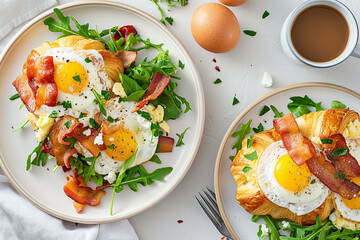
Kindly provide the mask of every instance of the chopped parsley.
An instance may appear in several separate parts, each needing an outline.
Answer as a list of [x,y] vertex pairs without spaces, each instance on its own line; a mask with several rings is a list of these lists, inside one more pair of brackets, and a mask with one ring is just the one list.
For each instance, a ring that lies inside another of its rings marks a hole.
[[342,156],[346,154],[348,152],[348,148],[339,148],[335,150],[334,150],[331,155],[332,158],[336,156]]
[[70,101],[66,101],[62,102],[58,102],[57,105],[62,105],[64,108],[69,109],[67,108],[72,108],[72,105]]
[[240,130],[237,131],[232,134],[231,137],[239,137],[235,143],[232,147],[232,149],[236,148],[236,152],[238,152],[242,147],[242,142],[246,135],[250,133],[251,132],[251,128],[250,125],[252,120],[250,119],[246,124],[242,124]]
[[310,183],[313,184],[316,182],[315,178],[314,180],[313,178]]
[[107,119],[107,121],[111,123],[115,121],[114,120],[111,116],[108,116]]
[[232,105],[235,105],[239,103],[239,100],[234,96]]
[[253,128],[253,130],[256,134],[257,133],[264,131],[264,127],[263,127],[262,123],[260,123],[257,128]]
[[179,59],[178,64],[181,69],[184,69],[185,64],[181,62],[181,59],[180,61]]
[[138,113],[138,114],[147,120],[151,121],[152,119],[152,118],[149,112],[141,111],[140,110],[136,112]]
[[331,108],[343,109],[346,108],[346,107],[347,106],[339,101],[335,100],[331,102]]
[[266,105],[265,104],[260,112],[259,116],[263,116],[265,114],[269,111],[270,111],[270,108]]
[[100,95],[95,89],[92,89],[93,95],[94,93],[95,98],[94,102],[99,104],[100,111],[104,116],[107,116],[106,109],[105,111],[104,103],[105,99],[104,96]]
[[85,58],[85,62],[88,63],[92,62],[93,61],[89,58]]
[[173,18],[171,17],[165,17],[165,19],[171,26],[173,23]]
[[269,12],[265,10],[262,16],[262,20],[263,19],[269,16],[271,14]]
[[254,151],[253,152],[249,154],[245,154],[244,157],[249,160],[252,161],[257,159],[258,157],[257,153],[258,152]]
[[56,114],[58,114],[57,111],[54,110],[54,112],[53,110],[49,116],[49,118],[57,118],[58,115]]
[[85,113],[81,112],[79,116],[79,118],[83,118],[85,115]]
[[245,166],[243,169],[244,174],[245,173],[249,172],[252,168],[248,166]]
[[346,175],[342,173],[340,173],[340,177],[341,179],[345,179],[346,177]]
[[243,32],[247,35],[251,36],[255,36],[257,33],[257,32],[250,30],[244,30]]
[[104,98],[106,101],[110,99],[111,95],[111,93],[109,91],[103,90],[102,89],[101,94]]
[[252,134],[247,140],[247,148],[251,148],[252,145],[254,140],[254,136]]
[[113,144],[109,145],[106,147],[109,149],[114,149],[115,145]]
[[186,132],[189,128],[188,126],[181,134],[176,133],[176,134],[179,138],[176,144],[176,148],[177,147],[184,145],[183,139]]
[[214,82],[214,84],[218,84],[222,82],[223,81],[219,78],[217,78]]
[[321,143],[324,144],[332,144],[333,142],[333,140],[331,139],[327,139],[323,138],[325,139],[321,139]]
[[72,121],[70,120],[64,123],[64,125],[69,129],[71,125]]
[[81,79],[79,75],[75,75],[77,76],[73,76],[73,79],[78,82],[81,83]]
[[90,125],[95,129],[98,130],[100,127],[100,125],[96,123],[96,121],[92,118],[90,118],[89,121]]
[[20,98],[19,94],[17,93],[13,95],[8,99],[13,100]]

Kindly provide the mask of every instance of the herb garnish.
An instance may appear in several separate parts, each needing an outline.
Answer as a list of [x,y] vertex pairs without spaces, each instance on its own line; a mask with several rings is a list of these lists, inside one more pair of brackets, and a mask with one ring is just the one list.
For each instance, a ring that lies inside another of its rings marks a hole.
[[176,134],[179,138],[176,144],[176,148],[177,147],[184,145],[183,139],[186,132],[189,128],[188,126],[181,134],[176,133]]
[[172,17],[165,17],[165,19],[171,26],[173,22],[173,21]]
[[269,12],[265,10],[262,16],[262,20],[263,19],[269,16],[271,14]]
[[264,127],[263,127],[262,123],[259,123],[258,127],[257,128],[253,128],[253,130],[256,134],[257,133],[264,131]]
[[333,142],[333,140],[331,139],[327,139],[323,138],[325,139],[321,139],[321,143],[324,144],[332,144]]
[[257,32],[250,30],[244,30],[243,32],[247,35],[251,36],[255,36],[257,33]]
[[184,69],[185,64],[181,62],[181,60],[178,61],[178,66],[182,69]]
[[331,102],[331,108],[343,109],[346,108],[346,107],[347,106],[339,101],[335,100]]
[[242,146],[242,142],[246,135],[250,133],[251,132],[251,128],[250,125],[252,120],[250,119],[246,124],[242,124],[240,130],[235,132],[230,136],[233,137],[239,137],[238,139],[233,146],[232,149],[236,148],[236,154],[240,149],[241,151]]
[[[161,17],[161,19],[159,21],[165,25],[166,25],[164,19],[164,13],[162,9],[158,3],[162,1],[160,0],[149,0],[154,3],[160,13]],[[178,4],[179,0],[165,0],[166,2],[168,11],[170,11],[169,8],[172,7],[176,6]],[[188,4],[188,0],[180,0],[180,5],[182,6],[186,6]],[[172,20],[171,23],[165,18],[165,20],[169,22],[172,26]]]
[[92,91],[95,97],[94,102],[98,103],[101,113],[105,116],[107,116],[107,113],[104,106],[105,100],[104,96],[99,94],[95,89],[90,90]]
[[336,156],[342,156],[346,154],[348,152],[348,148],[339,148],[335,150],[334,150],[331,155],[332,158]]
[[309,107],[315,107],[315,110],[318,111],[322,111],[323,109],[321,106],[321,102],[316,103],[312,100],[306,95],[304,97],[296,96],[290,98],[291,101],[292,99],[292,102],[287,105],[287,106],[291,113],[292,113],[297,117],[299,117],[303,115],[303,114],[307,114],[311,112],[308,108]]
[[89,58],[85,58],[85,62],[88,63],[92,62],[93,61]]
[[76,81],[80,83],[81,83],[81,79],[79,75],[74,76],[72,78]]
[[17,93],[13,95],[8,99],[13,100],[20,98],[19,94]]
[[70,101],[66,101],[62,102],[58,102],[57,105],[62,105],[64,108],[69,109],[67,108],[72,108],[72,105]]
[[222,82],[223,81],[219,78],[217,78],[214,82],[214,84],[218,84]]
[[270,111],[270,108],[266,105],[265,104],[260,112],[259,116],[263,116],[265,114],[269,111]]
[[140,110],[136,112],[139,114],[139,115],[147,120],[151,121],[152,119],[152,118],[149,112],[141,111]]
[[[46,162],[47,154],[42,152],[41,151],[42,144],[46,141],[44,140],[45,141],[41,141],[38,145],[28,157],[27,160],[26,168],[27,172],[30,168],[32,164],[33,165],[39,166],[41,161],[41,165],[44,166],[45,166]],[[35,153],[36,155],[35,157],[32,161],[32,157]]]
[[64,124],[69,130],[69,128],[71,125],[72,121],[70,120],[64,123]]
[[21,129],[26,126],[26,124],[30,121],[28,120],[26,121],[20,125],[17,129],[16,129],[11,132],[15,132]]
[[58,115],[56,114],[58,114],[57,111],[54,110],[54,112],[53,110],[49,116],[49,118],[57,118]]
[[100,125],[96,123],[96,121],[92,118],[90,118],[89,121],[90,125],[95,129],[98,130],[100,127]]
[[254,140],[254,136],[252,134],[247,140],[247,148],[251,148],[252,145]]
[[152,162],[154,162],[158,164],[161,164],[161,160],[160,159],[157,155],[153,155],[153,157],[149,160]]
[[258,156],[256,151],[253,151],[253,152],[249,154],[245,154],[244,157],[249,160],[252,161],[258,158]]
[[107,121],[111,123],[115,121],[114,120],[111,116],[108,116],[107,119]]
[[274,114],[274,118],[279,118],[283,117],[284,113],[283,115],[283,112],[279,112],[275,106],[271,105],[270,107],[272,111],[273,111],[275,115]]
[[108,145],[107,148],[110,149],[114,149],[115,145],[116,144],[110,144],[112,145]]
[[245,166],[242,171],[245,173],[249,172],[252,168],[248,166]]
[[232,105],[235,105],[239,103],[239,100],[234,96]]

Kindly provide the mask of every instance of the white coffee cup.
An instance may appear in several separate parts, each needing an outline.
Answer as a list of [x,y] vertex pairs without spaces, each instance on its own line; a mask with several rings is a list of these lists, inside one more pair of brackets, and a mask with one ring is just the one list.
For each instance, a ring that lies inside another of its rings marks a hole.
[[[301,62],[314,67],[323,68],[334,66],[346,60],[350,56],[354,56],[360,58],[360,45],[358,44],[359,32],[357,21],[351,11],[342,3],[336,0],[310,0],[303,3],[294,9],[289,15],[286,19],[283,25],[281,33],[281,43],[283,50],[290,58],[296,62]],[[315,62],[307,59],[300,55],[295,49],[291,40],[291,30],[294,22],[299,15],[301,13],[306,9],[315,5],[326,5],[334,8],[340,12],[343,15],[347,22],[349,27],[349,35],[347,44],[343,52],[339,56],[332,60],[325,62]]]

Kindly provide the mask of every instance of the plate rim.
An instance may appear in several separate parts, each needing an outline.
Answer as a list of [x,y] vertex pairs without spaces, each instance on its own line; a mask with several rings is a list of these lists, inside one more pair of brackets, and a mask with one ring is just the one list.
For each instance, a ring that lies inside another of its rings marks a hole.
[[113,222],[129,218],[141,213],[151,208],[160,202],[172,192],[180,183],[187,174],[195,159],[199,149],[203,135],[205,120],[205,99],[203,87],[200,75],[192,58],[189,52],[181,41],[176,37],[174,33],[149,14],[135,7],[122,3],[105,0],[84,0],[82,1],[72,2],[64,4],[58,6],[54,6],[43,12],[31,20],[20,29],[9,41],[0,55],[0,66],[5,64],[3,60],[19,40],[21,36],[31,29],[32,26],[43,20],[47,17],[54,14],[53,9],[57,8],[61,10],[70,9],[76,7],[85,7],[93,5],[99,5],[113,7],[125,10],[142,17],[156,26],[169,37],[183,55],[189,64],[190,70],[195,86],[198,86],[196,90],[198,96],[197,103],[199,108],[197,118],[199,122],[199,128],[196,129],[195,135],[198,139],[190,150],[194,153],[190,156],[189,164],[181,171],[174,183],[170,188],[168,192],[164,193],[160,198],[148,205],[142,209],[135,209],[130,213],[125,216],[118,216],[114,215],[97,219],[91,219],[87,220],[83,218],[79,218],[65,215],[61,213],[53,212],[51,208],[38,202],[19,185],[9,172],[7,167],[5,166],[4,161],[0,155],[0,168],[9,180],[12,186],[35,206],[41,210],[57,218],[68,221],[85,224],[96,224]]
[[234,130],[240,123],[244,116],[260,103],[265,100],[269,98],[282,92],[298,88],[311,87],[315,87],[328,88],[338,90],[344,92],[353,96],[360,99],[360,94],[350,89],[336,84],[320,82],[306,82],[302,83],[297,83],[289,85],[284,86],[273,90],[263,95],[255,100],[244,109],[235,119],[231,124],[225,134],[221,142],[216,159],[214,173],[214,185],[217,203],[222,217],[224,221],[226,226],[235,240],[241,240],[230,223],[225,211],[220,192],[219,176],[219,172],[221,160],[221,156],[222,156],[225,149],[225,146],[229,140],[231,135]]

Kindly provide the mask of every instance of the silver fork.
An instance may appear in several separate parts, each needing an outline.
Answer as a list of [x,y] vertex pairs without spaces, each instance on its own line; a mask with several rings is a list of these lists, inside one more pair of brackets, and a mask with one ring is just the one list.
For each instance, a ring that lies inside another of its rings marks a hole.
[[195,195],[195,197],[198,202],[206,214],[221,234],[231,240],[233,240],[233,238],[227,228],[222,218],[221,217],[216,201],[216,196],[214,192],[206,186],[207,191],[203,189],[204,196],[200,191],[199,195],[203,201],[199,200],[198,196]]

